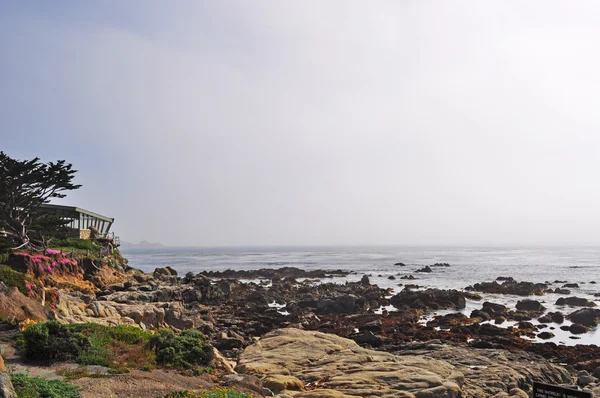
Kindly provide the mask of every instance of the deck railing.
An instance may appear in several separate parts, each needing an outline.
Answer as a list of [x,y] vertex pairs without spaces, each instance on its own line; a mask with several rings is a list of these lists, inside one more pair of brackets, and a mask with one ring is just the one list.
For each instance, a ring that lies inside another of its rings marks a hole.
[[114,247],[116,247],[120,246],[120,237],[115,235],[113,231],[109,233],[101,233],[96,236],[99,238],[106,239],[112,243]]

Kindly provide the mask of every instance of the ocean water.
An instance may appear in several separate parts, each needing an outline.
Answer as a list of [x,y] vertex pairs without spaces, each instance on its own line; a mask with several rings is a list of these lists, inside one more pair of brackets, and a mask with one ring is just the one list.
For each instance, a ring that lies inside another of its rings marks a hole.
[[[600,297],[595,297],[594,293],[600,293],[600,247],[444,247],[283,247],[261,248],[242,247],[232,248],[177,248],[145,249],[125,248],[123,252],[132,266],[151,273],[155,268],[170,265],[182,275],[189,271],[194,272],[209,270],[276,268],[290,266],[306,269],[343,269],[357,273],[344,278],[334,278],[333,282],[357,281],[365,274],[370,275],[371,282],[383,287],[391,287],[396,293],[402,289],[401,283],[411,283],[426,287],[461,289],[478,282],[495,280],[499,276],[512,277],[519,281],[542,282],[566,281],[570,283],[578,283],[580,287],[571,289],[571,296],[583,297],[596,302],[600,307]],[[572,335],[559,329],[557,325],[549,325],[557,328],[551,331],[557,336],[552,341],[563,344],[600,344],[600,333],[596,329],[574,340]],[[540,297],[531,297],[542,302],[549,311],[559,310],[566,315],[576,308],[559,307],[554,304],[559,297],[568,297],[554,294],[547,294]],[[504,304],[513,308],[521,297],[506,295],[484,295],[485,300]],[[439,262],[449,263],[451,267],[434,267],[432,273],[414,273],[418,269]],[[481,302],[469,301],[465,313],[481,307]],[[401,276],[411,274],[418,279],[412,281],[399,280]],[[407,266],[394,266],[400,261]],[[561,287],[562,282],[550,286]],[[393,275],[395,280],[387,279]],[[504,326],[513,325],[507,322]]]

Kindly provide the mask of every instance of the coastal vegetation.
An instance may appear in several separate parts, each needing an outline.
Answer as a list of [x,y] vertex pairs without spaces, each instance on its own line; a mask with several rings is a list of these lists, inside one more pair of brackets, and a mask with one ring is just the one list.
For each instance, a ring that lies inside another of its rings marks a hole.
[[31,284],[31,278],[24,273],[14,270],[6,266],[0,266],[0,281],[6,285],[10,287],[17,287],[22,294],[27,295],[29,291],[27,287],[28,284]]
[[77,398],[80,396],[78,387],[60,380],[49,380],[37,377],[33,377],[20,373],[13,373],[10,378],[18,398]]
[[15,337],[24,357],[29,360],[45,360],[54,362],[73,361],[83,365],[98,365],[108,367],[116,373],[125,373],[134,368],[147,370],[153,367],[163,367],[200,372],[209,365],[213,357],[212,347],[201,332],[192,328],[178,333],[168,329],[159,329],[155,332],[144,330],[136,326],[119,325],[115,326],[108,326],[92,323],[64,325],[54,320],[31,325]]
[[150,345],[155,349],[156,355],[156,362],[160,365],[180,369],[193,369],[208,366],[213,358],[213,351],[211,346],[200,331],[195,329],[189,329],[183,330],[180,334],[176,334],[173,330],[167,329],[159,329],[156,335],[150,341]]
[[207,390],[195,391],[182,391],[171,393],[163,397],[165,398],[253,398],[254,395],[239,391],[234,388],[220,388],[218,387]]

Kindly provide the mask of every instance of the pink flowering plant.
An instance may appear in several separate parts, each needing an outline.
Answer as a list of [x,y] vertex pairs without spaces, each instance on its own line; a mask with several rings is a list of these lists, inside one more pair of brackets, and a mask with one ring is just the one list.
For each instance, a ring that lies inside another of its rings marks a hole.
[[61,262],[68,264],[77,264],[76,260],[62,257],[62,253],[60,252],[51,257],[39,254],[21,253],[17,253],[23,258],[25,269],[21,272],[10,267],[0,267],[0,281],[10,287],[17,287],[21,293],[37,301],[42,301],[51,308],[56,309],[59,301],[59,292],[54,288],[45,288],[44,278],[39,278],[50,274],[56,269],[61,266]]
[[32,254],[25,252],[17,253],[26,259],[26,264],[29,272],[40,277],[45,274],[52,273],[59,267],[64,266],[62,267],[76,266],[78,263],[76,259],[69,258],[66,253],[60,250],[52,249],[47,249],[44,254]]

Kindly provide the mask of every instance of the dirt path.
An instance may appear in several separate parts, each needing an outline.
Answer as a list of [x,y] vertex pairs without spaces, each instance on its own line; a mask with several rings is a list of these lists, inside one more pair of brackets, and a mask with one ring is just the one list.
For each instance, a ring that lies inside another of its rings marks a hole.
[[168,373],[162,370],[144,371],[134,370],[129,374],[98,378],[91,378],[87,377],[74,380],[70,383],[82,387],[81,398],[107,398],[120,397],[143,398],[151,398],[162,397],[167,394],[172,392],[184,390],[190,390],[211,387],[214,385],[209,379],[211,375],[193,377],[191,376],[186,376],[176,373]]

